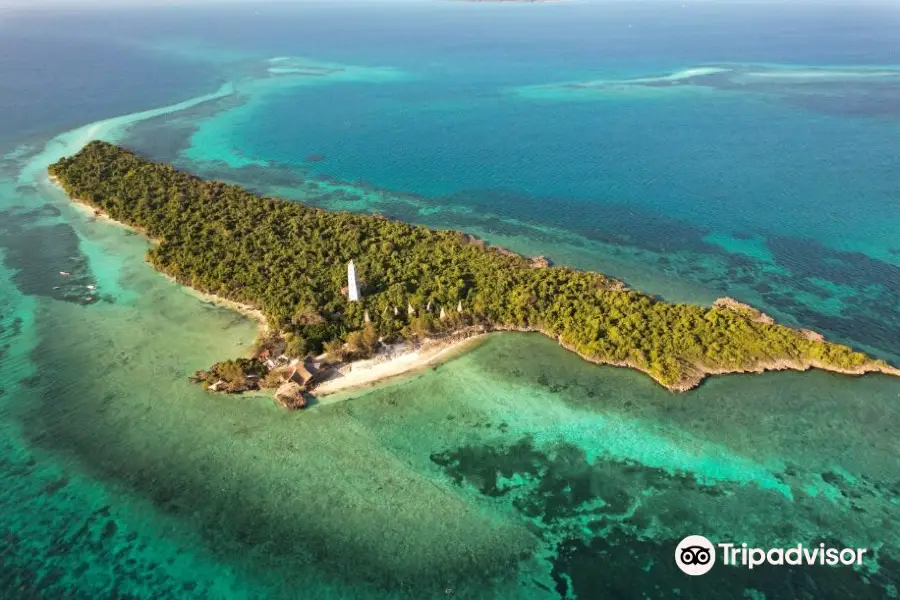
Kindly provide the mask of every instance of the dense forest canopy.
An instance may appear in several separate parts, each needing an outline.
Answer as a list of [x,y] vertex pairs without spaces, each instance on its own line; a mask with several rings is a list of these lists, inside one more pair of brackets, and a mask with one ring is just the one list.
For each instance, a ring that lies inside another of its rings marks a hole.
[[[848,347],[814,339],[792,329],[756,318],[757,314],[727,307],[666,303],[629,289],[601,274],[560,267],[536,267],[529,259],[497,249],[461,232],[434,230],[374,216],[327,211],[284,200],[257,196],[237,186],[203,180],[165,164],[154,163],[109,143],[92,142],[78,153],[49,167],[68,194],[107,213],[113,219],[137,227],[159,242],[148,252],[151,265],[187,286],[262,308],[272,327],[287,334],[291,353],[320,352],[326,343],[344,342],[363,331],[366,311],[378,335],[389,339],[418,336],[475,322],[495,327],[541,330],[592,360],[636,366],[668,386],[707,372],[750,369],[782,359],[852,370],[874,361]],[[343,293],[349,260],[354,260],[360,280],[361,302],[349,302]]]

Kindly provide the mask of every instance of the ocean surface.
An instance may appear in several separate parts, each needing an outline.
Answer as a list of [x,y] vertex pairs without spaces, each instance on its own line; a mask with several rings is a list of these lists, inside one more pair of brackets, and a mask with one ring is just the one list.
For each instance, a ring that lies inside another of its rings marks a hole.
[[[463,355],[421,373],[328,399],[302,413],[285,413],[264,397],[211,397],[186,380],[191,371],[249,350],[256,326],[239,315],[207,303],[152,271],[143,260],[149,242],[74,206],[47,180],[46,165],[96,139],[111,140],[193,172],[331,209],[379,213],[428,226],[461,229],[513,250],[612,275],[670,301],[708,303],[724,294],[752,304],[787,324],[804,326],[900,365],[900,9],[888,3],[569,2],[529,4],[375,0],[370,2],[222,3],[118,7],[0,8],[0,598],[619,599],[629,598],[884,599],[900,594],[900,380],[882,376],[850,378],[819,372],[716,377],[690,393],[674,396],[638,372],[588,364],[537,334],[493,334]],[[690,533],[760,548],[826,544],[871,549],[862,567],[717,567],[705,577],[685,577],[673,562],[675,545]]]

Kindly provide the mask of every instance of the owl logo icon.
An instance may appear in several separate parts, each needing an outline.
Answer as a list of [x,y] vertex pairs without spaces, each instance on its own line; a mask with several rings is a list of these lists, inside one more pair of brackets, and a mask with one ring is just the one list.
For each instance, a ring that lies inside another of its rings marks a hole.
[[707,538],[697,535],[692,535],[681,540],[675,551],[675,561],[680,570],[689,575],[694,576],[706,574],[715,565],[715,550],[713,545]]

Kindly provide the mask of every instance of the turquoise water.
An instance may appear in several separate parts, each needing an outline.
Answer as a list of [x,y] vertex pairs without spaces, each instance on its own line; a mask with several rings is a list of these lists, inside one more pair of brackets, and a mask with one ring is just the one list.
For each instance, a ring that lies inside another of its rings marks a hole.
[[[900,69],[891,61],[900,13],[886,5],[776,8],[575,3],[519,6],[440,2],[117,10],[11,14],[0,23],[0,47],[19,60],[0,60],[0,106],[10,118],[0,124],[0,441],[0,598],[891,598],[900,584],[900,464],[897,459],[900,383],[888,377],[847,378],[819,372],[719,377],[684,395],[673,396],[639,373],[587,364],[540,336],[501,333],[439,367],[362,392],[347,392],[300,414],[285,414],[264,397],[212,398],[186,381],[192,370],[247,351],[256,327],[235,313],[209,305],[157,275],[143,262],[146,240],[76,208],[46,180],[45,165],[100,137],[197,172],[332,209],[377,212],[428,225],[464,229],[521,252],[621,277],[630,285],[675,301],[709,302],[725,294],[898,363],[900,359],[900,240],[897,138]],[[864,568],[716,569],[703,578],[685,578],[671,561],[674,547],[687,533],[762,546],[828,543],[872,549]]]

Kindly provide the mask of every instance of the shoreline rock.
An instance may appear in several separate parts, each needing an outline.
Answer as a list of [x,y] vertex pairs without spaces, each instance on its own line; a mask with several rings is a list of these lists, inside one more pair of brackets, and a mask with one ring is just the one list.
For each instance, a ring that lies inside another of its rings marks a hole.
[[305,408],[308,403],[304,395],[302,387],[297,383],[293,381],[287,381],[278,388],[274,395],[275,401],[282,407],[291,410],[295,410]]
[[[729,309],[749,317],[752,321],[767,324],[774,324],[775,320],[773,318],[752,306],[729,297],[720,297],[713,304],[714,307]],[[807,330],[799,330],[802,331],[809,331]]]

